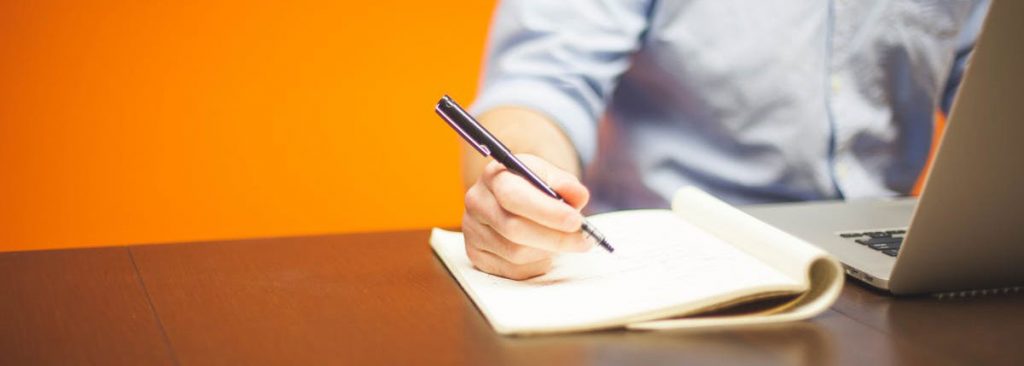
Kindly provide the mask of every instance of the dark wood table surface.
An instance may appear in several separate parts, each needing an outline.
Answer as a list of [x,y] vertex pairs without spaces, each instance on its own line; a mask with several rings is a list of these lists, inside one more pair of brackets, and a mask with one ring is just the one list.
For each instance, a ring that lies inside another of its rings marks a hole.
[[713,331],[660,333],[616,331],[526,338],[503,337],[496,335],[429,249],[426,230],[107,248],[0,253],[0,365],[49,364],[143,365],[388,364],[574,365],[579,364],[687,364],[886,365],[913,364],[1024,365],[1024,294],[940,301],[929,297],[891,298],[849,281],[834,308],[813,320],[777,326]]

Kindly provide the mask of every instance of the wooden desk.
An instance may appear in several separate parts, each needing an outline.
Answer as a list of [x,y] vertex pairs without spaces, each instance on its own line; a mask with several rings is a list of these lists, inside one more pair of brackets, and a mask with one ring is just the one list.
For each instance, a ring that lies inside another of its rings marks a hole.
[[977,364],[1024,364],[1024,295],[943,301],[926,298],[890,299],[849,281],[834,309],[811,321],[763,328],[691,333],[646,333],[617,331],[531,338],[498,337],[430,251],[425,230],[414,231],[95,249],[0,253],[0,364],[171,364],[194,365],[219,364],[484,364],[488,365],[517,364],[796,364],[800,365]]

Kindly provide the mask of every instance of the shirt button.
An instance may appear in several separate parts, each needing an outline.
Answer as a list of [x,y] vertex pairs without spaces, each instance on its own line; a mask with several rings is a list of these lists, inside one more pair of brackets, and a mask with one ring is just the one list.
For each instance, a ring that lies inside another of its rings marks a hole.
[[833,93],[837,93],[839,92],[841,88],[841,84],[840,77],[837,75],[833,74],[830,78],[830,83],[831,89]]

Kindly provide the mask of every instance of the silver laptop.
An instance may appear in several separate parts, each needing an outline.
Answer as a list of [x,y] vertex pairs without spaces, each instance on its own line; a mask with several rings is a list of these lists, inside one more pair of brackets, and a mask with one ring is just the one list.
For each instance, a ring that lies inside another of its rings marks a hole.
[[993,2],[952,110],[946,129],[919,199],[905,199],[763,205],[744,208],[748,213],[827,250],[843,262],[848,275],[895,294],[939,293],[1012,288],[1024,285],[1024,20],[1024,1],[998,0]]

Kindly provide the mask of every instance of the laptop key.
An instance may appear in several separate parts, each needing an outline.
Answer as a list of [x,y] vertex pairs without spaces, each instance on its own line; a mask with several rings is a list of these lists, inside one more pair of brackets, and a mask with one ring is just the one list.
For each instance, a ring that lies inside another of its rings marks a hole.
[[872,238],[886,238],[891,237],[892,234],[885,232],[880,231],[878,232],[868,232],[864,234]]
[[894,242],[887,242],[885,243],[879,243],[869,244],[868,246],[873,249],[882,251],[891,250],[897,250],[901,247],[899,242],[892,243]]
[[898,253],[898,250],[896,249],[890,249],[886,250],[883,250],[882,253],[894,257],[896,257]]
[[882,237],[874,238],[875,237],[867,239],[855,239],[856,242],[864,245],[868,245],[888,243],[898,243],[902,242],[902,238],[898,237]]
[[851,238],[860,237],[864,235],[865,234],[859,233],[841,233],[840,236],[844,238]]

